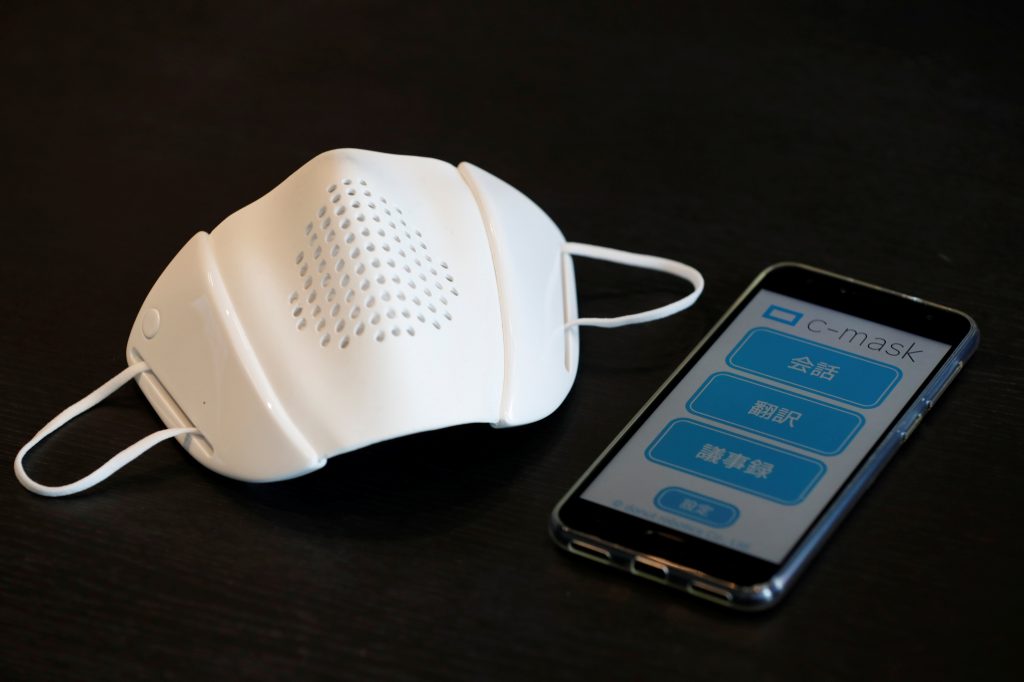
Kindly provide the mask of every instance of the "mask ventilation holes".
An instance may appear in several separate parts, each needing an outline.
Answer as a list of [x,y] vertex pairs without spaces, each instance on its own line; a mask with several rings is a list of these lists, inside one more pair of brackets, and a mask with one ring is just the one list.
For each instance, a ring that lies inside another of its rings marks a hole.
[[[363,309],[376,309],[367,322],[377,328],[367,335],[380,344],[389,338],[415,337],[420,328],[439,330],[454,320],[449,297],[459,296],[454,277],[446,260],[439,260],[429,247],[430,236],[409,221],[400,208],[378,193],[364,178],[344,178],[326,188],[324,203],[313,210],[312,219],[299,226],[303,247],[293,257],[296,273],[296,288],[288,294],[287,310],[298,332],[306,333],[307,326],[323,348],[345,349],[367,330],[367,323],[358,320]],[[402,303],[410,300],[418,308],[413,315]],[[401,323],[387,327],[384,318]],[[343,334],[347,319],[351,330]]]

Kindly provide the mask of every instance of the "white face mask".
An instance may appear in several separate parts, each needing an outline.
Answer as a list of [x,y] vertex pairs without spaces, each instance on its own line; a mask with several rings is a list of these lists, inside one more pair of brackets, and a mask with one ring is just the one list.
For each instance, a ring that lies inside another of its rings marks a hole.
[[[317,470],[332,456],[405,435],[474,421],[512,427],[544,418],[560,405],[574,382],[579,358],[579,325],[613,327],[661,318],[689,307],[701,293],[704,281],[696,270],[675,261],[568,242],[546,214],[516,189],[471,164],[346,149],[319,154],[264,197],[230,216],[211,233],[198,232],[167,267],[145,300],[127,341],[128,368],[47,424],[16,456],[15,473],[25,488],[42,495],[61,496],[90,488],[158,442],[174,437],[201,463],[219,473],[249,482],[278,481]],[[78,482],[56,487],[40,485],[26,475],[22,462],[27,450],[72,418],[93,406],[133,377],[168,428],[139,441]],[[674,274],[692,283],[694,292],[662,308],[616,318],[577,318],[573,255],[607,260]]]

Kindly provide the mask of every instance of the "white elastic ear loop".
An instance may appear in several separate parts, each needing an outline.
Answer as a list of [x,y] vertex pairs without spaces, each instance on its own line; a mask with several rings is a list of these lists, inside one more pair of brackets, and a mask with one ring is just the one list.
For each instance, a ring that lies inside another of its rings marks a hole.
[[24,470],[23,460],[28,451],[49,435],[63,426],[68,422],[99,403],[137,375],[150,369],[145,362],[137,362],[122,371],[85,397],[64,410],[48,423],[18,452],[14,464],[15,473],[20,483],[31,492],[45,496],[53,497],[70,495],[89,488],[104,480],[155,445],[170,438],[189,433],[198,433],[198,429],[192,427],[170,428],[153,433],[121,451],[93,472],[77,481],[61,486],[44,486],[32,480]]
[[567,330],[575,325],[611,328],[657,320],[677,313],[693,305],[700,296],[704,288],[704,278],[695,268],[677,261],[655,256],[633,253],[611,248],[580,243],[568,242],[563,245],[562,252],[571,256],[580,256],[617,263],[630,266],[658,271],[673,275],[690,282],[695,290],[681,299],[657,308],[637,313],[608,318],[579,318],[568,321],[565,326]]

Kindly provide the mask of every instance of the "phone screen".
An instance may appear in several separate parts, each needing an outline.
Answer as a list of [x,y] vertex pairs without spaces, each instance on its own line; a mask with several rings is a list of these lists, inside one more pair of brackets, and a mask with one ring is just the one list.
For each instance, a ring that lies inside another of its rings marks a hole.
[[949,352],[949,344],[761,288],[581,493],[583,499],[779,565]]

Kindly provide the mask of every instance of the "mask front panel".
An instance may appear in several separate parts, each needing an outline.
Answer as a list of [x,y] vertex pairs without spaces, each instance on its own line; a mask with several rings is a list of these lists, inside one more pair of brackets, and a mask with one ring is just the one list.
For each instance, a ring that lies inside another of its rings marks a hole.
[[[228,459],[221,442],[236,450],[237,432],[251,431],[257,421],[271,419],[292,441],[290,449],[313,452],[318,460],[392,437],[468,422],[498,422],[504,370],[500,313],[490,249],[476,200],[454,167],[441,161],[341,149],[318,156],[267,195],[226,219],[209,237],[214,273],[203,273],[223,282],[222,323],[232,329],[226,336],[230,354],[243,358],[248,386],[257,395],[234,410],[221,397],[236,389],[210,375],[202,393],[182,386],[168,387],[178,406],[211,445],[217,461]],[[148,299],[129,339],[129,351],[149,363],[156,381],[181,370],[175,321],[161,311],[161,333],[149,340],[141,328],[146,311],[164,305]],[[238,460],[221,469],[236,468],[236,476],[252,479],[253,449],[250,442]],[[161,347],[153,343],[160,337],[173,339]],[[182,331],[194,323],[185,319]],[[263,406],[253,415],[253,403]]]
[[[342,149],[319,156],[259,202],[230,217],[211,235],[233,303],[271,385],[317,453],[325,457],[397,436],[462,423],[496,421],[502,385],[502,336],[494,270],[490,250],[475,200],[453,166],[439,161]],[[253,283],[252,272],[262,273]]]

